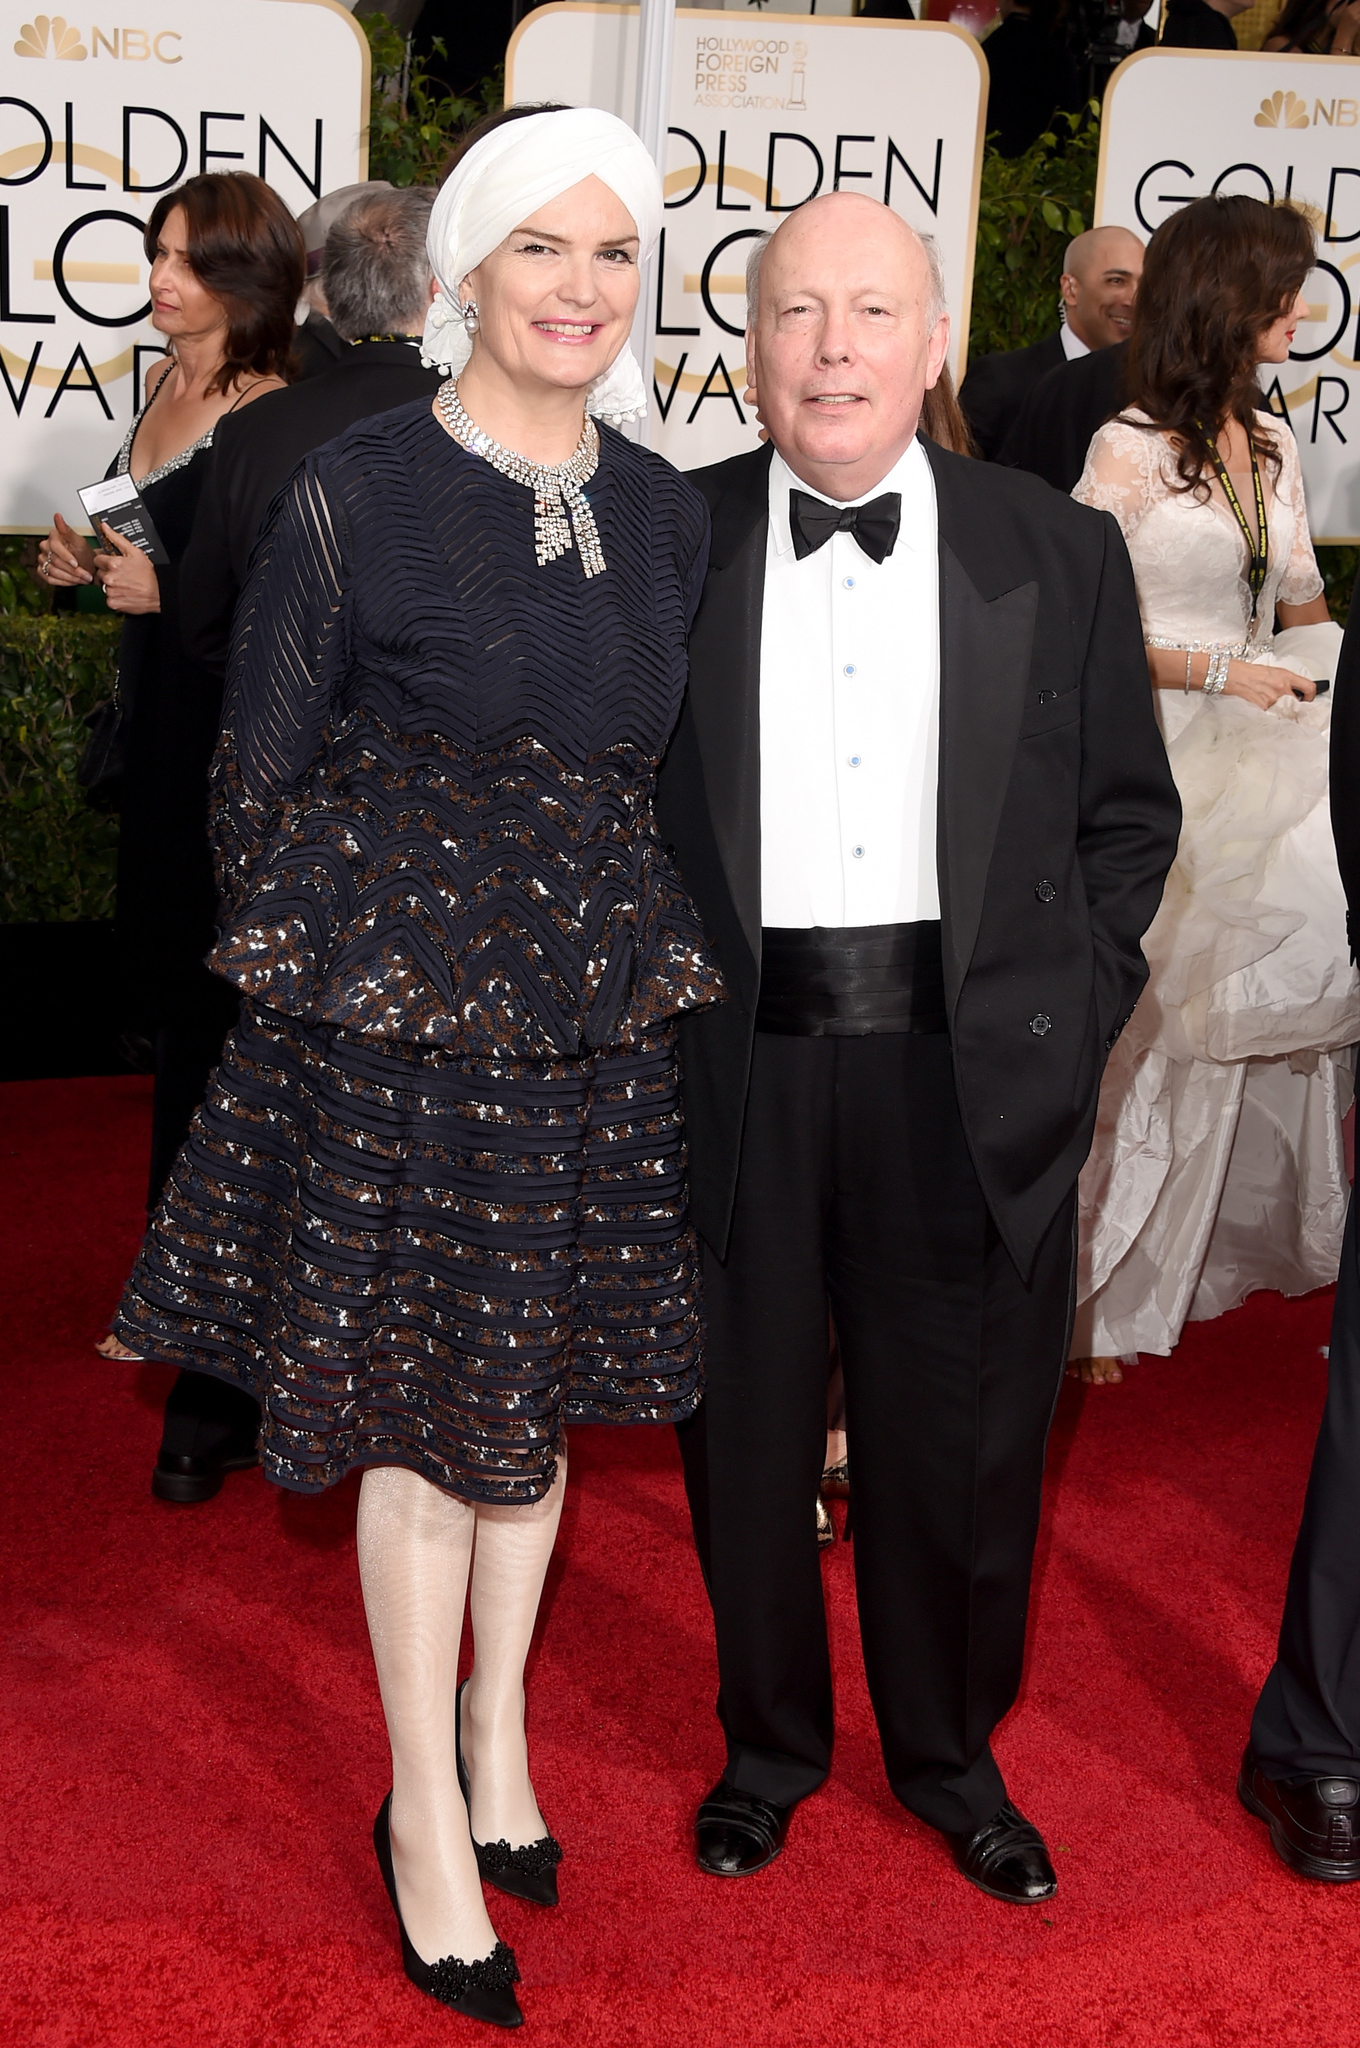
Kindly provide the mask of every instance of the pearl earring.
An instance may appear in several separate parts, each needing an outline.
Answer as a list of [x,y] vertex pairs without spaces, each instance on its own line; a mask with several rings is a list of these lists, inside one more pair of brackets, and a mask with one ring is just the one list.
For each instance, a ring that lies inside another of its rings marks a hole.
[[479,316],[476,301],[471,299],[461,306],[461,313],[466,332],[470,336],[476,333],[479,327]]

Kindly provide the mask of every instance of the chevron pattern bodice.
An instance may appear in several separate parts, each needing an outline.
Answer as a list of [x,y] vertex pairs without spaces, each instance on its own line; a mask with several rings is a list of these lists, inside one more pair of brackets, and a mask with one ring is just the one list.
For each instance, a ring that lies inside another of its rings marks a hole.
[[685,639],[706,565],[708,516],[700,496],[666,462],[603,428],[600,466],[587,488],[609,567],[587,581],[575,549],[543,568],[534,561],[532,492],[456,446],[421,400],[354,427],[305,461],[274,506],[241,600],[214,777],[214,836],[224,908],[213,968],[270,1008],[353,1032],[511,1057],[546,1057],[635,1040],[663,1018],[714,1000],[720,989],[695,913],[657,839],[652,812],[655,774],[678,713],[685,680]]

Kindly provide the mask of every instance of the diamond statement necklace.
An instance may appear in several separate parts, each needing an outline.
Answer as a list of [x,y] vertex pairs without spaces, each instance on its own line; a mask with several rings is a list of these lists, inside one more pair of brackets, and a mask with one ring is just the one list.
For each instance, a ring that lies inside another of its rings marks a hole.
[[477,455],[505,476],[534,490],[535,553],[540,567],[559,558],[570,549],[574,537],[586,579],[603,573],[607,567],[596,523],[584,487],[598,468],[600,443],[598,429],[589,414],[585,417],[580,442],[569,460],[556,466],[536,464],[497,443],[474,424],[459,400],[456,381],[450,378],[440,387],[436,403],[451,437],[468,452]]

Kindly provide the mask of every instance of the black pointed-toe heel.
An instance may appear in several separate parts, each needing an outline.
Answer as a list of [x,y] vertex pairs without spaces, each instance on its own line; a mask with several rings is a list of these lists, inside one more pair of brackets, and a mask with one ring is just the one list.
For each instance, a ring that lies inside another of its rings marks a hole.
[[390,1828],[390,1791],[375,1818],[373,1833],[375,1852],[398,1926],[405,1974],[418,1989],[463,2015],[504,2028],[516,2028],[524,2021],[513,1987],[520,1978],[514,1952],[499,1940],[490,1956],[469,1963],[451,1955],[429,1965],[415,1951],[404,1926],[397,1894],[391,1851]]
[[[536,1841],[513,1850],[506,1839],[484,1845],[472,1839],[481,1877],[504,1893],[534,1904],[552,1907],[559,1903],[556,1871],[563,1854],[560,1844],[549,1834]],[[470,1784],[461,1746],[461,1702],[468,1680],[458,1687],[455,1715],[456,1762],[459,1784],[471,1815]]]

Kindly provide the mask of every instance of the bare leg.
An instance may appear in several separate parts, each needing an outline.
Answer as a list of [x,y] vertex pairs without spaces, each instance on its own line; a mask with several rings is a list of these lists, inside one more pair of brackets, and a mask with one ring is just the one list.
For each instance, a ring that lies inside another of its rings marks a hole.
[[408,1470],[385,1466],[364,1472],[358,1514],[358,1554],[363,1595],[392,1753],[391,1831],[393,1863],[403,1919],[416,1952],[429,1964],[452,1954],[468,1962],[490,1955],[497,1940],[486,1910],[455,1762],[454,1721],[458,1657],[477,1509]]
[[555,1482],[543,1500],[533,1505],[506,1507],[478,1505],[470,1592],[475,1664],[463,1699],[462,1738],[470,1783],[473,1837],[481,1843],[505,1840],[513,1849],[541,1839],[548,1833],[535,1798],[528,1770],[523,1677],[543,1584],[558,1529],[566,1481],[565,1447],[559,1456]]

